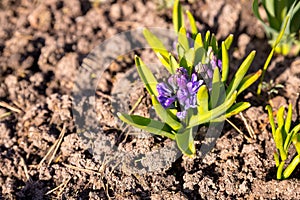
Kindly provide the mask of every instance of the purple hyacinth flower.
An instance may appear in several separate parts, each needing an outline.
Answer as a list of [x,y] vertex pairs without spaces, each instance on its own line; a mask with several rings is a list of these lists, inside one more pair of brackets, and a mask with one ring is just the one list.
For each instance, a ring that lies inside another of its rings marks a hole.
[[[200,87],[203,83],[203,80],[198,80],[197,74],[193,72],[190,77],[186,69],[182,67],[177,69],[176,74],[169,76],[167,83],[161,83],[157,84],[158,100],[164,108],[168,108],[176,106],[178,110],[177,117],[182,120],[186,117],[186,111],[190,108],[195,108],[197,105],[196,96],[198,91]],[[174,102],[178,102],[177,104]]]

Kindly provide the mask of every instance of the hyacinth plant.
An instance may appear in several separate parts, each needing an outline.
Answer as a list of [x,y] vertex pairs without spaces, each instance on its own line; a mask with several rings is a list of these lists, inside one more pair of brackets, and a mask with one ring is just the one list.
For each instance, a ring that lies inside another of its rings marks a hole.
[[159,59],[170,75],[162,82],[159,83],[151,71],[137,55],[135,61],[139,75],[151,97],[153,106],[157,115],[161,121],[136,115],[130,115],[123,113],[118,113],[119,118],[126,123],[154,134],[166,137],[176,141],[178,147],[185,155],[192,156],[196,153],[194,143],[194,134],[199,126],[222,121],[250,107],[249,102],[236,102],[237,96],[255,82],[261,76],[261,69],[255,73],[247,75],[246,74],[255,56],[255,51],[251,52],[242,63],[234,75],[231,81],[228,80],[229,68],[229,59],[228,50],[233,40],[233,36],[229,35],[219,46],[215,35],[207,31],[204,37],[199,33],[193,15],[188,11],[186,13],[190,26],[190,33],[185,27],[183,10],[178,0],[174,2],[173,13],[173,21],[175,32],[177,33],[176,50],[175,54],[168,52],[163,43],[152,33],[148,29],[144,29],[143,33],[147,41]]
[[300,20],[299,22],[300,14],[300,1],[290,0],[262,0],[261,3],[267,15],[267,23],[265,23],[260,15],[259,10],[259,0],[253,0],[253,10],[254,14],[261,22],[265,30],[270,43],[273,47],[271,52],[268,58],[265,63],[257,90],[257,94],[260,95],[264,84],[265,85],[267,84],[263,82],[268,67],[274,52],[279,53],[283,55],[287,55],[291,52],[291,48],[294,47],[293,55],[297,55],[300,50]]
[[[263,83],[265,75],[266,72],[273,56],[274,52],[280,52],[285,51],[286,47],[289,46],[290,42],[294,40],[290,39],[294,34],[290,34],[289,30],[293,21],[294,17],[299,15],[295,13],[300,9],[300,3],[296,4],[296,0],[294,3],[287,14],[283,11],[287,9],[284,9],[280,10],[280,6],[286,4],[280,0],[273,0],[271,1],[263,1],[263,4],[265,8],[273,9],[272,14],[276,13],[277,18],[279,17],[278,11],[282,16],[280,17],[284,17],[280,20],[275,18],[276,19],[272,19],[278,22],[275,23],[280,23],[279,27],[281,28],[275,30],[271,27],[269,27],[265,24],[263,23],[263,24],[269,38],[271,37],[270,41],[269,41],[273,46],[271,51],[263,67],[263,69],[259,84],[257,90],[257,94],[260,95],[264,83]],[[258,19],[262,22],[263,22],[261,17],[260,17],[258,9],[258,0],[254,0],[253,5],[253,9],[254,13]],[[271,14],[268,14],[269,17],[272,22]],[[300,42],[299,44],[299,51],[300,49]],[[284,55],[288,53],[283,53]],[[268,11],[266,12],[270,12],[272,11]],[[270,5],[272,4],[273,6]],[[297,5],[296,7],[294,6]]]
[[[276,164],[277,170],[277,178],[279,180],[288,178],[300,162],[300,123],[293,128],[291,128],[292,120],[292,105],[290,104],[285,118],[284,115],[285,110],[284,106],[280,107],[277,113],[276,120],[277,118],[277,126],[276,126],[271,106],[267,105],[266,108],[268,112],[270,125],[272,130],[272,134],[277,150],[274,154],[274,159]],[[293,144],[296,150],[296,154],[291,161],[287,163],[290,151],[291,144]]]
[[285,31],[282,39],[275,49],[275,52],[284,55],[288,55],[291,51],[292,47],[294,47],[293,55],[297,55],[300,50],[300,19],[299,21],[300,15],[300,1],[294,0],[262,0],[260,1],[265,12],[267,16],[266,23],[262,18],[259,12],[259,0],[254,0],[253,5],[253,11],[255,15],[261,22],[264,28],[270,44],[273,45],[280,32],[285,20],[286,16],[290,15],[290,20]]

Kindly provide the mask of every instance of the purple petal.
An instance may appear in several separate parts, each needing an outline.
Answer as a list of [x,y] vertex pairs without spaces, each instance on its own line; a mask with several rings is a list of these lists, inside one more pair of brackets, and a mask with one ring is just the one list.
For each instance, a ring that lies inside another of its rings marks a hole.
[[173,90],[176,90],[177,88],[176,76],[174,75],[173,75],[169,77],[168,80],[169,85],[171,86]]
[[177,97],[180,104],[183,104],[185,101],[188,95],[188,91],[184,89],[179,89],[177,92]]
[[192,94],[193,92],[193,83],[192,82],[188,82],[187,85],[187,89],[189,94]]
[[209,68],[206,72],[206,74],[207,74],[209,79],[212,79],[213,75],[213,71],[210,69]]
[[177,71],[177,72],[182,74],[183,75],[187,75],[187,70],[183,67],[179,67]]
[[190,102],[191,106],[189,107],[196,108],[197,106],[196,95],[194,95],[190,97]]
[[168,98],[164,96],[158,96],[158,100],[163,107],[166,108],[170,107],[175,101],[177,99],[173,97]]
[[218,66],[221,71],[222,69],[222,62],[219,58],[218,62]]
[[186,111],[185,110],[181,112],[177,112],[176,116],[181,120],[183,120],[186,116]]
[[187,98],[185,101],[184,107],[186,111],[188,109],[192,106],[191,105],[190,98]]
[[194,72],[191,77],[191,81],[194,82],[198,81],[196,80],[198,79],[196,74]]
[[165,106],[168,107],[169,107],[175,102],[176,98],[172,97],[168,98],[165,102]]
[[157,90],[159,94],[160,95],[167,96],[171,96],[172,94],[172,90],[164,83],[158,83],[157,86]]
[[181,75],[178,79],[177,77],[177,84],[179,88],[185,88],[187,83],[187,80],[185,76]]
[[214,59],[210,61],[210,63],[212,67],[213,71],[215,69],[217,65],[215,60]]
[[201,85],[200,82],[198,82],[194,84],[192,90],[191,94],[196,94],[198,91]]

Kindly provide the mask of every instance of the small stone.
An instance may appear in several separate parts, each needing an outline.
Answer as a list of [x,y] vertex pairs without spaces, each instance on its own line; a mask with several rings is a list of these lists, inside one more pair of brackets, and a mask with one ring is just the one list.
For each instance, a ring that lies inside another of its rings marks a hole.
[[121,18],[122,14],[121,8],[120,8],[119,4],[113,4],[111,7],[109,15],[112,21],[116,21]]

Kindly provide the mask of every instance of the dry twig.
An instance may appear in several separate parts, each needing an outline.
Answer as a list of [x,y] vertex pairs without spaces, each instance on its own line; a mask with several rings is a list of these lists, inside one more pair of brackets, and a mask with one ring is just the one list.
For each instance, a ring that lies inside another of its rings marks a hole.
[[1,103],[0,101],[0,106],[6,108],[10,110],[18,113],[22,113],[22,110],[19,109],[9,105],[8,103],[2,101]]
[[84,172],[90,174],[96,174],[100,176],[102,175],[102,173],[89,169],[84,168],[80,168],[76,166],[71,165],[63,163],[61,164],[68,168],[75,170]]
[[30,181],[32,181],[30,175],[29,175],[27,166],[25,161],[23,157],[19,155],[21,159],[21,164],[23,165],[24,171],[26,177],[26,181],[32,182]]
[[64,123],[63,128],[60,134],[58,139],[55,142],[50,148],[45,156],[40,162],[38,168],[40,168],[44,161],[51,155],[51,156],[48,162],[48,166],[49,166],[54,158],[59,147],[65,134],[66,130],[66,123],[65,125]]
[[252,139],[256,139],[256,136],[254,131],[250,124],[249,124],[247,120],[242,113],[242,112],[238,115],[240,115],[244,123],[249,134]]
[[235,130],[246,138],[246,141],[247,139],[250,143],[252,140],[252,139],[244,134],[235,124],[228,119],[226,119],[226,120]]
[[72,177],[69,178],[69,179],[64,182],[62,187],[58,193],[57,196],[58,199],[60,197],[67,185],[71,179]]

